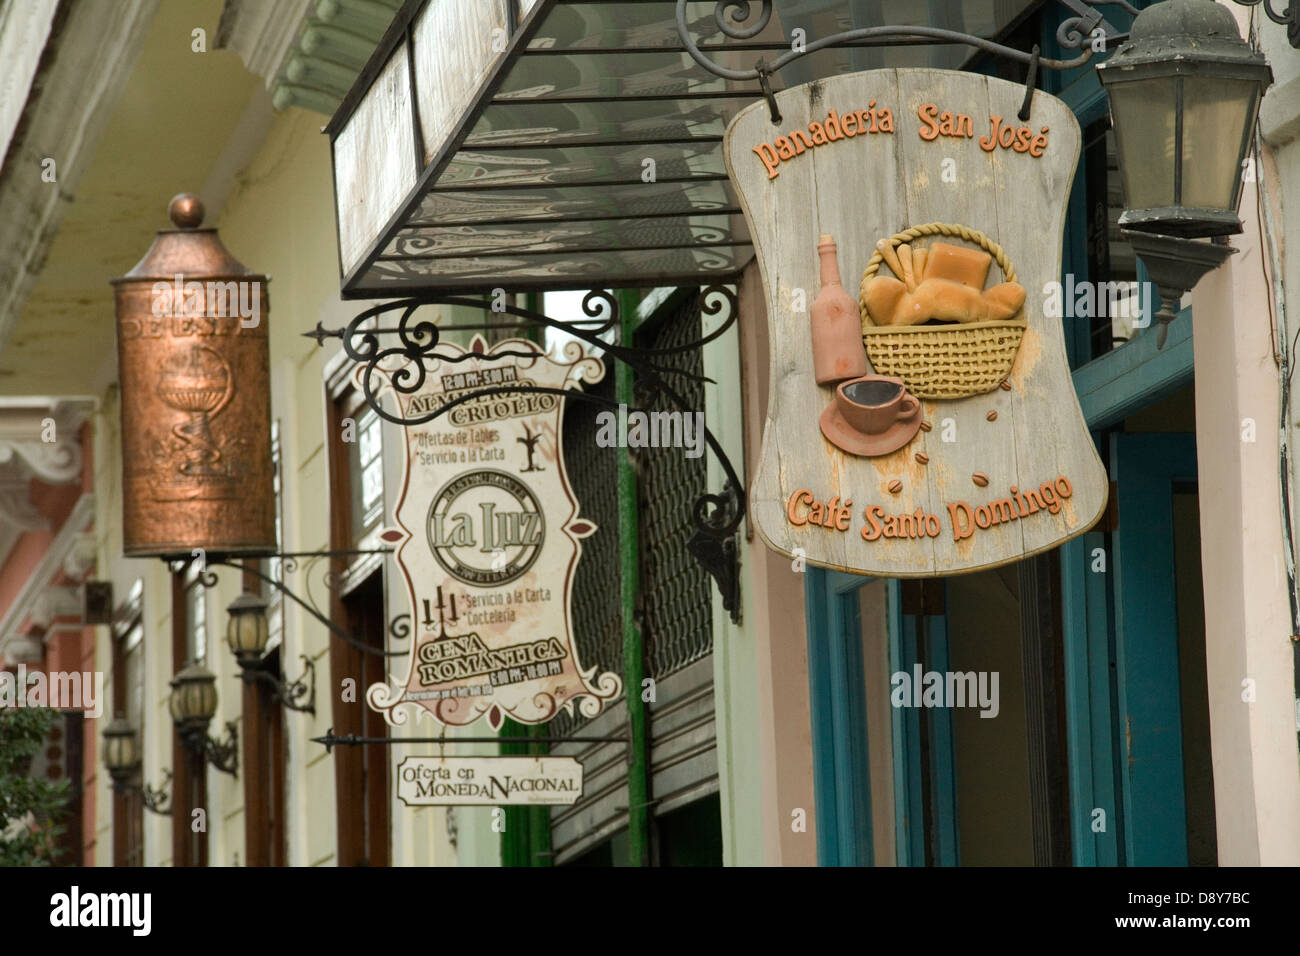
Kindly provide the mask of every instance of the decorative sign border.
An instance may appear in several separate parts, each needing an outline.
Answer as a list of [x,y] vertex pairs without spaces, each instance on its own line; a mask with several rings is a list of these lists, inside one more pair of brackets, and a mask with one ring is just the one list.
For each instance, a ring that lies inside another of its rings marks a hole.
[[525,339],[505,340],[490,347],[477,335],[468,350],[440,343],[437,354],[424,356],[424,376],[417,389],[402,390],[420,376],[412,365],[380,367],[385,395],[396,399],[402,417],[410,419],[450,406],[439,418],[404,428],[404,474],[392,524],[379,535],[393,550],[410,600],[413,642],[407,673],[399,688],[377,682],[367,690],[367,702],[393,725],[404,724],[410,707],[441,724],[461,727],[485,716],[493,730],[507,717],[524,724],[546,723],[562,711],[594,717],[622,691],[620,677],[580,663],[571,625],[572,587],[582,539],[597,531],[594,523],[581,517],[562,457],[562,395],[511,390],[536,387],[565,390],[602,379],[605,365],[575,342],[567,343],[560,361]]

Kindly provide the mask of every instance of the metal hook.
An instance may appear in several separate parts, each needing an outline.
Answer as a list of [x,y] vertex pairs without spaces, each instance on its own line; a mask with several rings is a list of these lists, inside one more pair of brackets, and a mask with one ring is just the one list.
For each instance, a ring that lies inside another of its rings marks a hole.
[[1017,117],[1023,122],[1027,122],[1030,118],[1030,109],[1036,85],[1040,56],[1040,46],[1036,43],[1032,49],[1026,84],[1025,98]]
[[783,120],[774,96],[769,79],[770,73],[765,61],[760,60],[756,65],[761,90],[769,106],[771,120],[773,124],[778,124]]

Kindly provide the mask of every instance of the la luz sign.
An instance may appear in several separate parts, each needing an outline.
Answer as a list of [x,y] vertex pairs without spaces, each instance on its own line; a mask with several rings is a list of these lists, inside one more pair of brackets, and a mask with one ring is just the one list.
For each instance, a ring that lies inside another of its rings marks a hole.
[[[567,390],[603,377],[604,365],[571,342],[559,360],[526,340],[503,340],[490,348],[477,336],[468,351],[440,343],[436,357],[424,357],[424,379],[412,392],[394,391],[402,418],[412,420],[446,408],[441,417],[405,428],[405,475],[393,522],[380,536],[395,545],[395,560],[408,591],[415,639],[405,680],[396,690],[384,682],[370,686],[366,699],[393,724],[403,724],[410,708],[428,713],[441,724],[465,725],[484,715],[495,730],[506,716],[525,724],[541,723],[575,707],[592,718],[622,690],[618,677],[579,660],[570,621],[571,591],[582,540],[597,530],[593,522],[582,517],[566,473],[561,444],[562,395],[511,391],[519,386]],[[378,371],[392,383],[394,375],[417,375],[414,365]]]

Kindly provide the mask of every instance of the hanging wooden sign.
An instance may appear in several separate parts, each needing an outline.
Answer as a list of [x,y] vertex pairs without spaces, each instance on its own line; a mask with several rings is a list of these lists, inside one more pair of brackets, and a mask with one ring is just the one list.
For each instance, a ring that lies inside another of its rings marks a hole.
[[1054,547],[1092,527],[1105,509],[1108,483],[1073,389],[1060,320],[1047,316],[1045,291],[1060,282],[1063,225],[1082,137],[1073,114],[1061,100],[1036,92],[1028,122],[1017,119],[1026,91],[1009,82],[965,72],[901,69],[838,76],[777,93],[781,121],[774,124],[765,100],[738,113],[725,134],[724,155],[755,245],[769,313],[770,389],[759,467],[749,497],[756,526],[771,548],[809,563],[852,572],[902,577],[938,576],[1004,564]]
[[[602,379],[604,364],[570,342],[561,362],[526,340],[505,340],[488,349],[478,336],[468,352],[446,342],[437,347],[438,358],[426,356],[424,383],[410,394],[393,389],[402,419],[414,419],[466,398],[433,421],[405,428],[405,476],[391,526],[379,536],[395,546],[394,557],[409,593],[414,641],[406,680],[396,691],[384,682],[368,689],[367,701],[393,724],[405,723],[407,704],[425,710],[442,724],[465,725],[484,715],[495,730],[506,716],[525,724],[543,723],[576,705],[584,716],[593,717],[622,690],[620,678],[579,661],[570,621],[571,590],[582,539],[597,530],[592,521],[582,518],[565,469],[560,440],[563,397],[553,394],[510,391],[510,385],[565,389]],[[390,385],[400,369],[376,370]]]
[[583,788],[583,767],[576,758],[551,756],[454,757],[407,756],[398,765],[398,796],[406,806],[453,805],[571,805],[580,798]]

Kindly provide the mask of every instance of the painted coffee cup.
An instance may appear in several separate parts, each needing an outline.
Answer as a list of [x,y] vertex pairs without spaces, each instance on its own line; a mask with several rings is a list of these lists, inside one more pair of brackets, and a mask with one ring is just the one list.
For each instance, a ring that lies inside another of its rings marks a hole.
[[904,382],[899,378],[876,375],[868,375],[840,383],[836,390],[836,403],[841,416],[848,425],[863,434],[872,435],[884,433],[898,422],[912,417],[919,410],[919,401],[906,391]]

